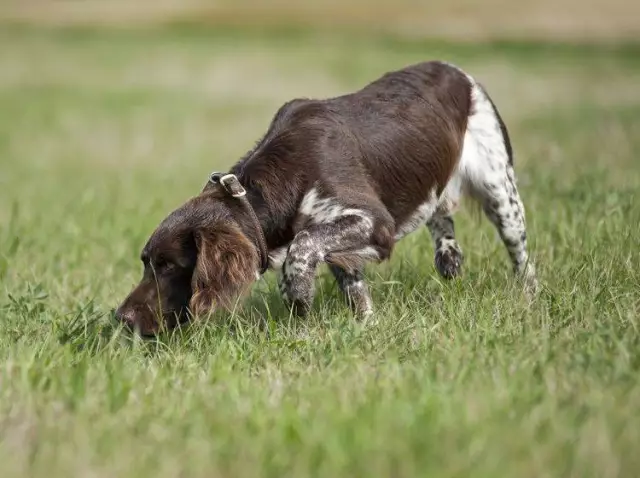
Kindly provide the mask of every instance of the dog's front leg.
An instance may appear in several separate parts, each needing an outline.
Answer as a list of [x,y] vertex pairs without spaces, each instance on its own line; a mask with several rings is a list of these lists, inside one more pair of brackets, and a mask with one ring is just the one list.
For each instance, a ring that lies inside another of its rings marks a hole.
[[361,318],[365,318],[369,316],[373,313],[372,300],[367,286],[364,280],[364,274],[360,268],[356,268],[351,271],[348,271],[341,267],[334,265],[330,265],[330,269],[338,284],[340,289],[345,296],[349,305],[354,313]]
[[280,290],[285,301],[299,315],[305,315],[311,307],[314,295],[314,287],[316,270],[320,262],[326,259],[328,254],[339,251],[352,251],[369,250],[373,225],[372,221],[369,217],[362,215],[345,215],[332,222],[313,225],[297,233],[289,248],[287,256],[284,262],[280,279]]

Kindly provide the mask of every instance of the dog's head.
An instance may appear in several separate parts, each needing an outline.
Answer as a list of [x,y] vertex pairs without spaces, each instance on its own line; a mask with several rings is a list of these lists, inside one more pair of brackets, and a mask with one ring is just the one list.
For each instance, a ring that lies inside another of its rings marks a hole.
[[189,319],[189,312],[196,316],[210,311],[217,307],[227,308],[244,292],[255,279],[259,264],[258,254],[254,245],[244,232],[248,229],[241,223],[246,217],[234,201],[222,192],[214,189],[192,199],[165,218],[153,233],[142,250],[141,257],[144,267],[142,279],[116,311],[116,318],[132,329],[138,330],[142,335],[154,335],[161,329],[170,329]]

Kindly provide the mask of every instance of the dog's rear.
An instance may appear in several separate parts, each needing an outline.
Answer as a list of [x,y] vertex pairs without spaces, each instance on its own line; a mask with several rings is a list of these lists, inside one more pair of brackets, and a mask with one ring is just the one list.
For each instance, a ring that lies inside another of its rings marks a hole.
[[[440,199],[437,212],[429,222],[430,228],[435,234],[436,248],[446,254],[448,250],[460,252],[453,236],[453,228],[434,227],[448,221],[460,202],[461,197],[465,195],[476,201],[496,228],[506,247],[516,273],[524,277],[528,290],[533,292],[537,287],[534,267],[528,256],[524,206],[516,186],[512,146],[507,128],[494,103],[482,85],[469,76],[471,87],[471,108],[464,137],[464,141],[460,159],[446,189]],[[450,234],[442,234],[441,228]]]

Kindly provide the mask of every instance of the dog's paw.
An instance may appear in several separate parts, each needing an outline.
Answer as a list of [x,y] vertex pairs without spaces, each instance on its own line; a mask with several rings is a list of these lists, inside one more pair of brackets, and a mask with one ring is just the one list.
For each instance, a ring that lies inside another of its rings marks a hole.
[[435,264],[438,271],[441,276],[446,279],[452,279],[461,275],[462,271],[462,266],[464,259],[462,252],[458,248],[451,247],[437,250],[435,254]]
[[305,317],[310,312],[313,300],[313,282],[309,283],[303,280],[292,280],[284,276],[279,285],[281,296],[287,308],[299,317]]

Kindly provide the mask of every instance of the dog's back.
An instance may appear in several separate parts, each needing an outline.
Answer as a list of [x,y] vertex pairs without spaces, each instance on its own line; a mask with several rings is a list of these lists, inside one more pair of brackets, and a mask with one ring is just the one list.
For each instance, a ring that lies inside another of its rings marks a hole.
[[[238,172],[250,175],[264,169],[264,162],[277,167],[285,178],[283,182],[296,183],[303,191],[316,184],[321,194],[342,196],[348,207],[351,197],[356,204],[366,195],[376,196],[397,225],[404,224],[419,206],[442,194],[460,158],[471,105],[471,79],[458,69],[443,62],[425,62],[389,73],[354,93],[322,100],[296,99],[285,104],[276,114],[267,133],[256,147],[238,167]],[[293,202],[302,202],[302,195]]]
[[440,62],[427,62],[389,73],[355,93],[327,101],[338,106],[339,117],[346,118],[345,125],[358,142],[358,150],[354,152],[354,160],[361,161],[379,197],[394,218],[397,224],[401,224],[434,193],[437,198],[441,195],[453,173],[460,157],[471,104],[471,80],[460,70]]

